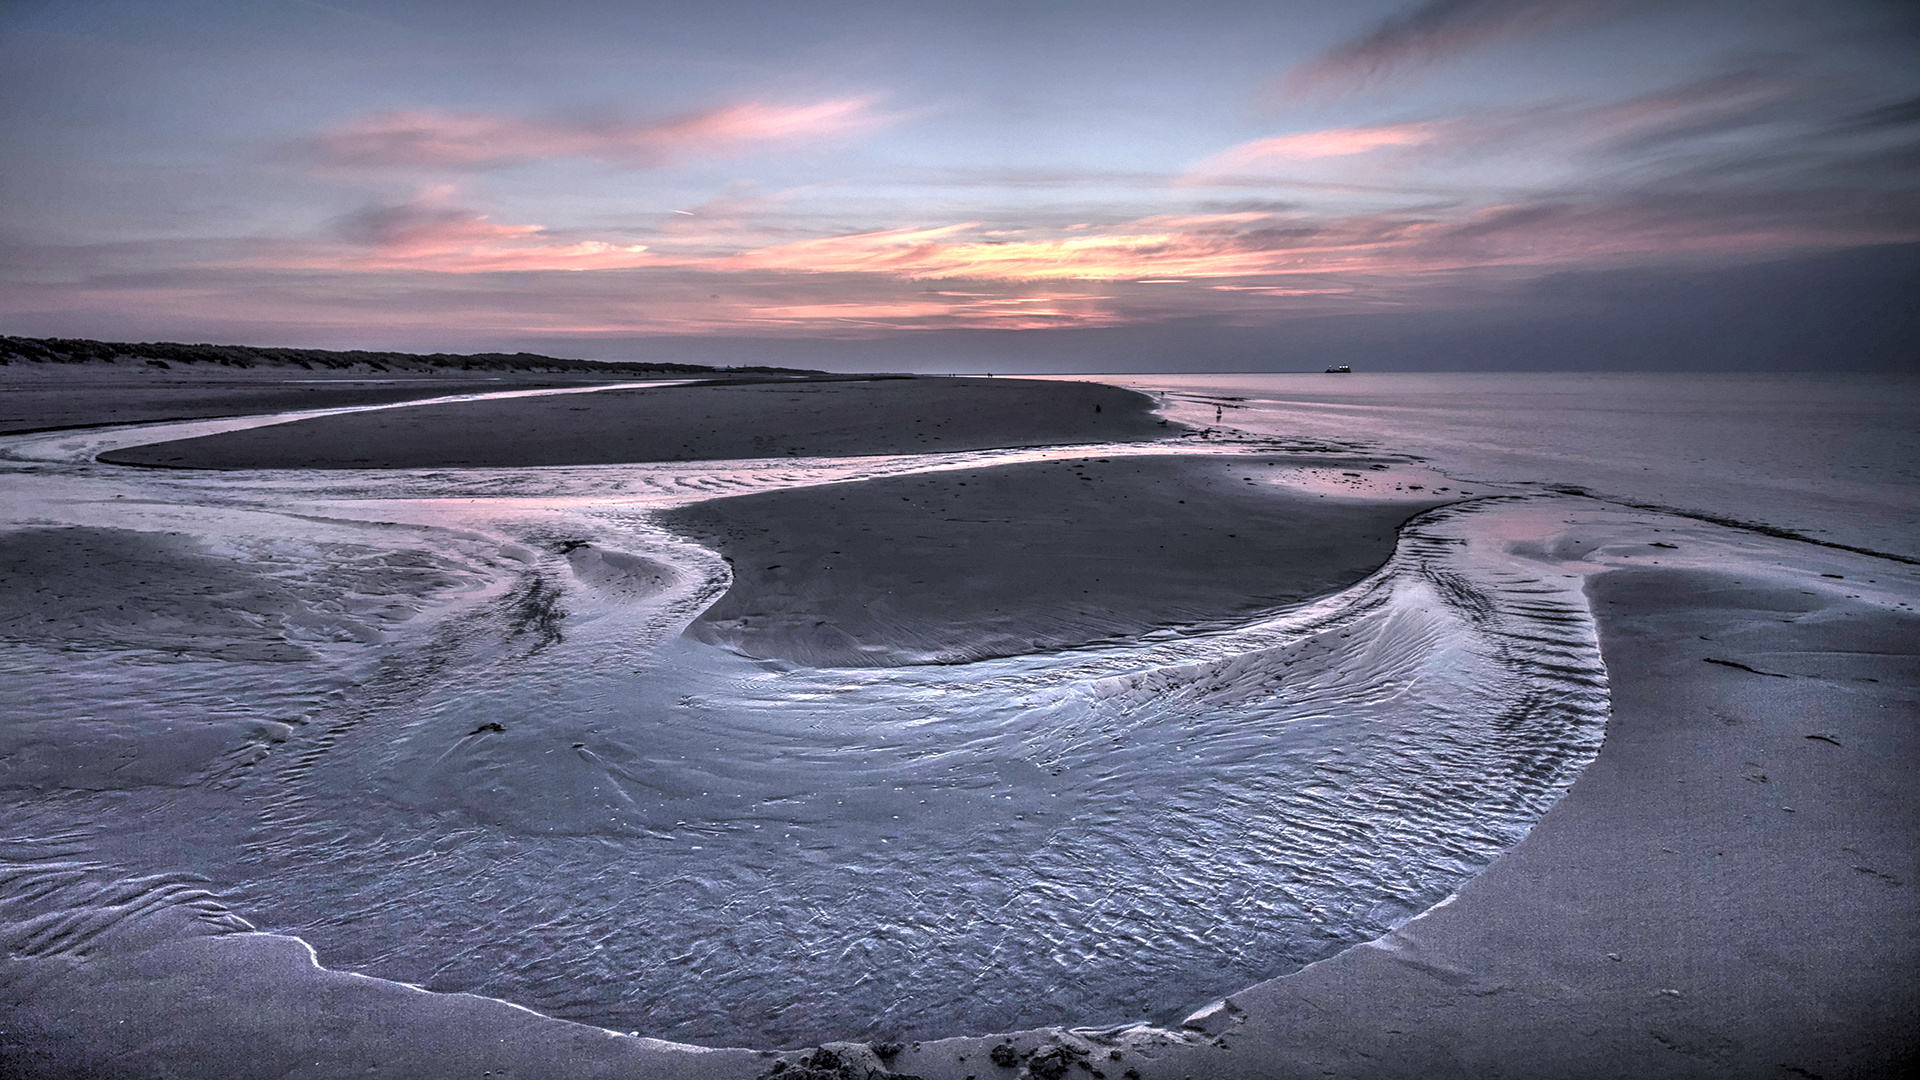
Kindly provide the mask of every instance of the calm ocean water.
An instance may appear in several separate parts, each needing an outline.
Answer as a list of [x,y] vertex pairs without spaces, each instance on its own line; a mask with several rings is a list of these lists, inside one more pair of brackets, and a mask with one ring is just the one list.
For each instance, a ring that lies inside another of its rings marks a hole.
[[1322,438],[1421,455],[1460,479],[1580,486],[1608,498],[1689,510],[1788,529],[1817,538],[1920,558],[1920,375],[1627,373],[1363,374],[1102,376],[1101,381],[1176,394],[1190,423],[1212,422],[1214,404],[1225,404],[1220,423],[1266,434]]

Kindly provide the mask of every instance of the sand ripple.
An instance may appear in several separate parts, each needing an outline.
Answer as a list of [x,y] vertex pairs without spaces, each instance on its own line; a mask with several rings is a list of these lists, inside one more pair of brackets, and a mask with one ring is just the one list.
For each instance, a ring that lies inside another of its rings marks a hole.
[[[275,795],[232,902],[312,941],[330,966],[502,997],[568,1018],[690,1042],[759,1044],[1007,1029],[1047,1021],[1167,1020],[1202,1001],[1374,937],[1444,897],[1526,832],[1597,750],[1606,711],[1605,678],[1577,579],[1539,576],[1475,529],[1498,505],[1432,512],[1407,529],[1394,560],[1359,587],[1248,627],[1145,644],[927,668],[826,670],[747,659],[667,632],[713,596],[688,572],[647,627],[634,628],[611,606],[552,640],[532,632],[540,602],[593,606],[592,590],[512,597],[450,625],[420,656],[396,664],[301,755],[254,779]],[[677,554],[634,522],[626,540],[649,568]]]

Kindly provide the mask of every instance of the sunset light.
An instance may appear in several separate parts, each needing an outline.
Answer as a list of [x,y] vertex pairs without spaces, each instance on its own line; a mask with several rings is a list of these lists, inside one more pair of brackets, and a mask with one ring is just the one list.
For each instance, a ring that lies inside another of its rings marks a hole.
[[[6,17],[4,79],[14,80],[0,314],[12,333],[294,340],[331,345],[416,345],[423,317],[472,347],[583,348],[611,357],[701,349],[693,338],[865,340],[957,325],[1023,329],[1001,346],[1052,356],[1089,326],[1285,332],[1301,320],[1427,310],[1488,328],[1525,316],[1571,326],[1594,308],[1565,280],[1619,274],[1710,291],[1719,272],[1776,263],[1803,295],[1857,295],[1846,267],[1920,241],[1912,162],[1914,76],[1891,5],[1768,0],[1732,17],[1707,5],[1563,0],[1226,6],[1190,18],[1068,3],[1010,12],[907,14],[839,3],[776,14],[758,5],[685,5],[651,17],[600,5],[563,6],[549,16],[467,21],[429,2],[364,13],[349,5],[289,4],[233,22],[220,0],[197,0],[153,33],[103,7],[17,6]],[[1022,289],[1049,282],[1084,296],[1010,305]],[[226,61],[198,63],[199,26],[217,26]],[[104,67],[89,60],[138,39],[139,59]],[[62,93],[90,103],[83,121],[46,104]],[[926,286],[981,294],[979,304],[927,298]]]

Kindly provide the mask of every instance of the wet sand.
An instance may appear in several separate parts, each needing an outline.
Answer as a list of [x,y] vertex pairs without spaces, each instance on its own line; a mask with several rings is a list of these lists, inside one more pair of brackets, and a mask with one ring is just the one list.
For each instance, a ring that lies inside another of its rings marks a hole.
[[1128,456],[931,473],[713,500],[659,515],[660,523],[722,553],[732,565],[734,585],[690,630],[695,636],[752,655],[826,666],[956,662],[1074,647],[1170,627],[1239,620],[1346,587],[1375,570],[1393,553],[1397,525],[1434,502],[1329,499],[1273,486],[1267,478],[1276,465],[1298,465],[1297,459]]
[[1525,840],[1443,906],[1375,942],[1241,994],[1204,1025],[1231,1049],[1203,1045],[1171,1056],[1145,1075],[1416,1077],[1875,1077],[1907,1074],[1920,1052],[1912,1018],[1920,1012],[1920,904],[1914,891],[1920,792],[1912,767],[1920,748],[1920,618],[1847,599],[1843,590],[1783,576],[1651,570],[1607,572],[1590,582],[1615,703],[1603,753]]
[[671,386],[550,399],[451,403],[394,411],[333,416],[109,452],[100,458],[110,463],[208,469],[505,467],[807,456],[851,456],[1123,441],[1179,435],[1183,428],[1159,422],[1146,395],[1101,384],[982,378],[832,378]]
[[[1602,755],[1522,843],[1445,904],[1377,941],[1236,995],[1179,1033],[1044,1030],[913,1043],[883,1059],[863,1045],[831,1045],[837,1060],[931,1079],[1052,1075],[1052,1064],[1085,1060],[1108,1076],[1177,1077],[1864,1077],[1900,1075],[1920,1048],[1912,1027],[1920,946],[1913,844],[1920,798],[1912,720],[1920,693],[1920,620],[1782,582],[1682,571],[1615,571],[1592,583],[1616,705]],[[735,1078],[798,1075],[810,1052],[704,1051],[627,1038],[466,995],[438,995],[314,967],[299,941],[182,922],[169,937],[120,943],[90,958],[28,956],[17,946],[4,963],[9,1059],[31,1075],[452,1077],[544,1074]]]

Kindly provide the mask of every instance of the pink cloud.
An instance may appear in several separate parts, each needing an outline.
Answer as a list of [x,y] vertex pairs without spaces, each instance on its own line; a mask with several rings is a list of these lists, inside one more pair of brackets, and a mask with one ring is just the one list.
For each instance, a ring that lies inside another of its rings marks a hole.
[[517,270],[573,270],[622,268],[644,265],[646,246],[617,244],[596,240],[556,243],[539,224],[495,224],[483,213],[450,204],[454,189],[442,186],[426,189],[407,203],[371,205],[337,218],[331,224],[336,243],[324,241],[281,244],[255,257],[254,262],[292,268],[373,271],[412,269],[448,273],[472,273]]
[[1250,171],[1275,163],[1357,155],[1384,148],[1427,145],[1440,140],[1450,126],[1437,121],[1374,126],[1324,129],[1256,140],[1233,147],[1196,164],[1183,180],[1188,183],[1207,178]]
[[1136,281],[1172,278],[1218,278],[1270,273],[1318,272],[1330,265],[1347,265],[1439,226],[1431,221],[1364,215],[1322,224],[1281,220],[1264,211],[1189,215],[1156,215],[1108,225],[1055,230],[989,230],[976,222],[931,228],[880,230],[779,244],[726,257],[676,263],[714,269],[883,274],[907,280],[966,279],[989,281]]
[[880,230],[797,241],[732,256],[728,261],[744,269],[897,273],[907,277],[954,246],[946,242],[960,233],[978,228],[979,223],[971,222],[939,227]]
[[[900,281],[1194,283],[1197,288],[1230,279],[1279,279],[1334,273],[1391,276],[1479,266],[1549,266],[1636,255],[1719,254],[1818,245],[1822,231],[1785,221],[1716,219],[1687,209],[1539,204],[1488,207],[1447,218],[1402,214],[1365,214],[1318,221],[1259,212],[1152,216],[1082,229],[991,230],[979,222],[859,232],[728,251],[713,251],[711,234],[677,239],[668,233],[649,245],[554,237],[538,225],[498,224],[429,195],[407,204],[369,208],[341,219],[337,231],[352,244],[313,244],[265,256],[281,266],[364,271],[410,270],[456,274],[514,271],[655,269],[724,275],[830,275]],[[979,322],[1001,318],[1080,317],[1085,308],[1062,305],[1075,298],[1050,292],[1016,297],[956,290],[887,301],[882,307],[826,302],[757,305],[734,313],[741,320],[904,319],[937,311]],[[1325,290],[1240,280],[1222,290],[1285,296],[1333,295]]]
[[[778,240],[794,223],[768,224],[769,203],[726,199],[667,220],[640,242],[502,221],[461,205],[450,188],[430,188],[408,200],[365,207],[335,219],[326,235],[206,253],[199,265],[227,272],[264,268],[311,273],[260,275],[263,289],[272,281],[324,280],[348,298],[404,285],[412,298],[471,297],[476,310],[458,315],[463,326],[516,326],[545,333],[733,333],[853,338],[909,330],[1120,325],[1204,316],[1224,323],[1411,303],[1456,279],[1515,280],[1558,269],[1710,260],[1917,238],[1912,229],[1890,230],[1886,212],[1812,191],[1796,198],[1643,192],[1632,198],[1530,202],[1437,211],[1311,216],[1287,204],[1045,227],[999,227],[975,221]],[[413,318],[398,305],[377,319]],[[167,302],[202,304],[184,293]]]
[[1154,289],[1180,292],[1198,289],[1278,297],[1337,296],[1353,291],[1351,282],[1286,284],[1327,275],[1379,281],[1471,269],[1529,270],[1678,257],[1722,257],[1898,239],[1874,228],[1863,232],[1845,213],[1825,222],[1794,208],[1704,200],[1678,203],[1541,203],[1494,206],[1440,216],[1382,213],[1316,220],[1259,213],[1159,216],[1076,230],[989,230],[977,223],[857,233],[762,248],[730,256],[682,260],[661,256],[666,264],[720,272],[760,271],[875,276],[901,281],[960,280],[979,282],[1154,282]]
[[1302,288],[1268,285],[1211,285],[1211,290],[1223,292],[1249,293],[1266,296],[1286,296],[1284,297],[1351,295],[1355,290],[1351,287],[1317,288]]
[[1103,303],[1114,297],[1068,293],[1033,296],[1002,296],[937,292],[921,294],[914,298],[819,302],[751,307],[747,313],[759,327],[786,325],[801,329],[920,329],[966,327],[1002,329],[1027,329],[1071,325],[1081,326],[1108,325],[1121,319]]
[[539,225],[498,225],[487,222],[487,215],[446,204],[453,192],[449,187],[430,188],[406,203],[369,206],[340,217],[333,223],[335,233],[345,240],[374,248],[393,256],[424,255],[519,239],[541,232]]
[[958,279],[1021,281],[1065,280],[1114,281],[1161,276],[1225,276],[1262,271],[1274,259],[1262,249],[1251,227],[1270,220],[1270,214],[1250,213],[1151,216],[1104,227],[1079,226],[1062,230],[990,230],[975,222],[929,228],[881,230],[806,240],[771,246],[701,263],[705,267],[823,273],[881,273],[909,280]]
[[393,251],[351,252],[305,249],[296,254],[278,253],[260,256],[244,264],[263,268],[329,270],[357,272],[414,271],[444,274],[470,274],[518,271],[571,271],[628,269],[650,265],[645,245],[619,245],[598,241],[584,241],[567,244],[531,244],[508,246],[478,242],[466,246],[428,251]]
[[820,303],[753,307],[749,313],[757,319],[790,320],[887,320],[915,319],[950,313],[956,305],[939,301],[889,301],[875,302],[846,301]]
[[[1543,166],[1580,169],[1591,174],[1596,154],[1605,165],[1644,166],[1647,155],[1664,145],[1706,142],[1721,135],[1740,135],[1795,119],[1806,85],[1786,77],[1755,71],[1733,71],[1617,101],[1591,105],[1549,104],[1481,111],[1433,120],[1305,131],[1245,142],[1195,163],[1176,183],[1182,186],[1232,185],[1262,182],[1275,168],[1326,159],[1356,157],[1384,150],[1397,150],[1392,165],[1424,164],[1469,152],[1483,158],[1499,155],[1527,160],[1530,170]],[[1377,157],[1364,162],[1370,168],[1382,163]]]
[[300,153],[329,165],[390,168],[484,169],[543,159],[582,158],[612,162],[633,168],[651,168],[693,155],[737,153],[755,145],[842,136],[877,127],[890,119],[872,112],[870,98],[840,98],[805,104],[747,102],[661,120],[636,120],[621,118],[517,117],[483,113],[449,113],[430,110],[394,111],[365,117],[299,143]]
[[[1829,193],[1809,192],[1800,205],[1783,205],[1775,194],[1732,205],[1705,197],[1618,203],[1518,204],[1486,208],[1445,220],[1375,215],[1307,223],[1293,217],[1148,233],[1136,221],[1094,226],[1119,238],[1159,237],[1158,251],[1136,250],[1123,268],[1109,251],[1082,269],[1105,283],[1079,284],[1064,276],[1042,284],[969,261],[985,234],[976,225],[834,237],[855,254],[881,236],[910,237],[920,267],[975,275],[941,286],[895,269],[837,271],[833,260],[786,258],[778,268],[754,268],[747,256],[634,253],[604,242],[559,243],[540,232],[470,240],[437,252],[384,253],[376,246],[335,241],[272,245],[243,260],[156,274],[103,273],[78,284],[10,285],[0,289],[0,310],[79,312],[182,326],[237,326],[251,319],[275,333],[416,333],[445,347],[450,335],[718,334],[850,339],[912,331],[1145,325],[1203,317],[1215,325],[1268,325],[1289,317],[1442,306],[1463,290],[1503,286],[1559,270],[1711,263],[1920,237],[1912,225],[1900,230]],[[1000,233],[1001,247],[1037,245],[1056,237]],[[600,272],[491,274],[472,271],[597,268]],[[1167,273],[1166,266],[1192,267],[1212,258],[1208,273]]]

